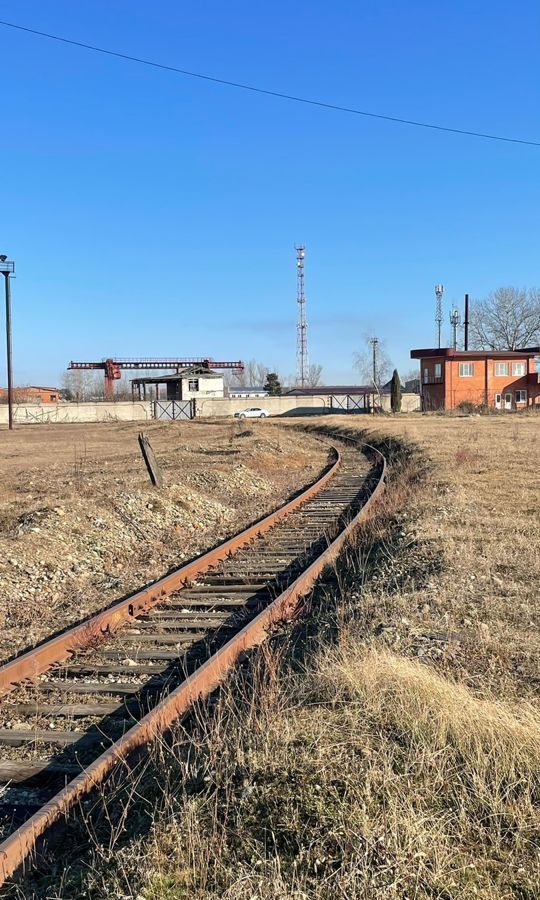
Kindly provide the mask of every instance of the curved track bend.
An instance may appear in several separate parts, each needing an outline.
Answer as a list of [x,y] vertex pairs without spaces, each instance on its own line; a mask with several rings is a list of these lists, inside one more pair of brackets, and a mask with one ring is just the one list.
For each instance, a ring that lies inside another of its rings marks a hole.
[[0,887],[15,871],[27,868],[38,839],[78,801],[104,779],[118,763],[162,733],[196,701],[216,688],[244,651],[264,641],[272,624],[292,616],[322,570],[338,556],[341,548],[383,490],[386,464],[381,452],[339,434],[330,449],[334,459],[321,477],[294,499],[223,544],[125,600],[33,648],[0,667]]

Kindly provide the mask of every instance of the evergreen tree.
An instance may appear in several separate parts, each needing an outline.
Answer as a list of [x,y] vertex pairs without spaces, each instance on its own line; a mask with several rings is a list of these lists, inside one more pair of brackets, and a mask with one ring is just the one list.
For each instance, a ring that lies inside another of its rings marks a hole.
[[393,413],[399,413],[401,410],[401,404],[402,400],[401,395],[401,381],[397,369],[394,369],[391,382],[391,408]]
[[270,396],[276,396],[281,395],[281,385],[277,374],[269,372],[267,376],[267,380],[264,388]]

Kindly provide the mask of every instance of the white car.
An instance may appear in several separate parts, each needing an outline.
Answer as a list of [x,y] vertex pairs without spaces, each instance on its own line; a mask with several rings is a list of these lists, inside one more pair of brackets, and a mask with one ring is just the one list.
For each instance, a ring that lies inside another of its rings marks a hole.
[[269,416],[269,412],[262,408],[257,407],[253,407],[242,411],[234,413],[234,417],[242,419],[245,418],[264,418]]

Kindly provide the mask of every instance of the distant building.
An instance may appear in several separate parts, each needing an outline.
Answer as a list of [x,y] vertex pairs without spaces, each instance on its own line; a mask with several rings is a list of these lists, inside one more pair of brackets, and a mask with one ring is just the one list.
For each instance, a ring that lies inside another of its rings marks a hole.
[[[52,387],[33,386],[15,387],[13,393],[13,399],[15,403],[41,403],[46,404],[59,402],[61,399],[61,393],[60,389]],[[0,403],[8,403],[8,393],[6,388],[0,388]]]
[[420,360],[421,400],[423,410],[443,410],[454,409],[464,402],[491,407],[501,410],[517,410],[532,407],[540,408],[540,376],[535,370],[535,358],[540,352],[539,347],[508,351],[460,351],[449,348],[411,350],[411,358]]
[[159,389],[161,384],[166,386],[166,400],[174,400],[185,401],[193,399],[224,397],[224,376],[202,365],[200,366],[193,366],[180,370],[175,374],[136,378],[131,380],[133,397],[137,396],[140,399],[154,398],[158,399],[161,395]]
[[421,390],[421,383],[420,378],[412,378],[414,379],[409,379],[405,382],[405,386],[404,388],[405,392],[409,393],[413,393],[420,394]]
[[270,394],[262,387],[246,387],[242,388],[238,387],[231,387],[228,391],[228,396],[231,398],[236,398],[240,399],[249,398],[266,397]]
[[[389,381],[382,385],[381,386],[381,392],[384,393],[391,393],[392,389],[392,379],[389,380]],[[405,385],[401,379],[400,377],[400,383],[402,391],[406,389]]]
[[295,387],[284,392],[283,396],[310,397],[318,397],[323,398],[327,409],[367,412],[372,408],[373,396],[373,386],[337,385],[320,385],[315,387]]

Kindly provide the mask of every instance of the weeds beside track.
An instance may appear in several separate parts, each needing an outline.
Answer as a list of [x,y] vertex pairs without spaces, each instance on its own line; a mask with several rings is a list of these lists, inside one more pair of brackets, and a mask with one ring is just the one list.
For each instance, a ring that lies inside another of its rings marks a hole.
[[[103,818],[85,866],[68,870],[58,895],[59,871],[49,897],[91,896],[174,900],[181,897],[275,900],[417,900],[536,900],[540,880],[538,748],[540,721],[530,685],[518,695],[528,673],[522,665],[513,678],[501,663],[520,652],[525,622],[516,619],[512,603],[487,609],[490,597],[477,597],[482,621],[490,624],[491,640],[482,642],[483,629],[474,622],[468,577],[485,571],[487,559],[452,568],[453,557],[436,535],[442,508],[457,502],[448,537],[463,533],[474,548],[477,503],[509,502],[499,476],[508,461],[478,440],[474,446],[481,463],[455,472],[455,445],[449,425],[443,444],[424,454],[405,437],[380,433],[397,425],[390,421],[355,434],[383,449],[389,461],[388,490],[356,541],[312,593],[309,617],[277,634],[239,671],[234,672],[218,703],[198,709],[198,729],[175,729],[173,745],[157,744],[152,765],[138,773],[136,790],[146,801],[134,804],[124,788],[125,818]],[[495,639],[503,614],[520,626],[515,642],[500,648]],[[477,474],[487,451],[499,492],[487,494]],[[511,506],[517,521],[527,521],[529,503],[523,503]],[[458,450],[466,427],[476,430],[477,423],[456,423]],[[462,498],[448,487],[458,480],[464,482],[468,494]],[[410,434],[414,426],[406,421],[397,426]],[[536,474],[533,466],[527,474],[531,486]],[[441,440],[438,428],[433,427],[434,443]],[[129,810],[140,812],[131,824]],[[421,420],[418,431],[431,426]],[[523,572],[522,591],[529,585]]]
[[[353,450],[344,450],[335,465],[312,488],[272,516],[225,545],[161,583],[103,613],[92,620],[14,660],[0,670],[5,690],[50,669],[52,663],[63,665],[38,683],[39,697],[8,697],[14,714],[28,716],[32,727],[15,729],[10,725],[0,731],[0,741],[11,747],[24,746],[23,760],[5,761],[4,774],[20,782],[70,774],[75,767],[83,770],[0,845],[0,865],[5,879],[26,861],[40,835],[78,800],[104,778],[116,763],[169,727],[199,697],[209,693],[244,650],[263,641],[270,625],[290,616],[322,570],[333,560],[383,488],[384,458],[372,448],[379,470],[374,483],[366,487],[365,474],[356,472],[359,455],[353,440]],[[184,653],[182,665],[187,678],[176,688],[181,673],[178,669],[178,644],[193,645],[211,633],[208,660],[201,665],[191,657],[192,673]],[[271,533],[268,544],[258,544],[228,560],[229,554],[259,535],[263,532],[297,507],[296,520]],[[84,732],[71,724],[62,731],[37,727],[48,715],[88,722]],[[211,617],[231,604],[253,611],[263,608],[249,623],[220,613],[217,629]],[[183,592],[175,605],[174,591],[202,572],[207,572],[194,599]],[[94,646],[90,658],[63,661],[88,643],[90,634]],[[106,650],[94,639],[97,635],[115,638],[118,649]],[[38,756],[43,746],[61,746],[63,750],[54,758]],[[191,601],[189,615],[195,607],[197,621],[189,621],[182,608],[183,597]],[[157,601],[172,600],[169,613],[150,610]],[[118,674],[138,676],[138,681],[122,686]],[[223,644],[223,629],[239,633]],[[125,628],[126,623],[138,621],[144,615],[140,628]],[[150,675],[154,665],[155,678],[141,684],[140,676]],[[112,704],[103,704],[103,695],[117,698]],[[34,795],[39,804],[43,798],[39,789]],[[107,747],[96,759],[95,748]],[[21,790],[14,788],[15,807]],[[92,762],[85,762],[89,745]],[[208,568],[221,560],[221,569]],[[107,719],[99,720],[100,706]],[[121,703],[121,696],[127,694],[129,701]],[[81,693],[89,699],[79,703]],[[213,582],[219,598],[211,590]],[[79,680],[86,674],[91,680]]]

